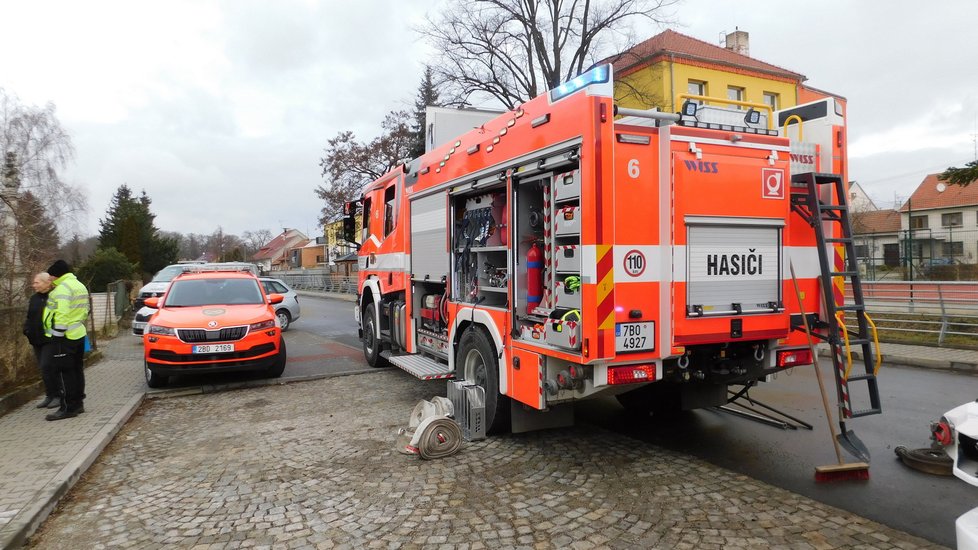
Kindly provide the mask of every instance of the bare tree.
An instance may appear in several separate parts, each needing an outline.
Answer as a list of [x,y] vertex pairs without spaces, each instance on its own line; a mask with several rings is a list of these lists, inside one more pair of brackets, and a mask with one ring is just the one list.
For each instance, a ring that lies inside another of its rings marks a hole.
[[[40,202],[46,212],[66,234],[78,215],[86,210],[86,201],[80,190],[73,187],[62,180],[61,173],[73,158],[74,150],[70,136],[57,119],[55,106],[51,103],[42,107],[22,105],[17,97],[0,88],[0,150],[16,171],[19,182],[18,192],[31,192]],[[8,193],[4,193],[3,200],[9,208],[13,209]]]
[[212,260],[216,262],[244,261],[244,244],[238,236],[224,232],[222,227],[220,225],[208,238],[207,248],[212,256]]
[[320,164],[326,185],[317,186],[314,193],[325,202],[318,222],[325,226],[340,216],[344,202],[359,198],[364,185],[378,178],[409,157],[414,137],[411,127],[411,116],[402,110],[388,113],[382,125],[382,135],[368,142],[358,141],[352,132],[346,131],[329,140]]
[[258,251],[272,240],[273,236],[270,230],[265,228],[252,231],[245,231],[242,236],[243,239],[247,246],[249,256],[252,255]]
[[74,226],[74,216],[84,210],[85,200],[78,190],[66,184],[59,175],[74,155],[70,137],[57,120],[53,103],[42,108],[22,105],[17,97],[0,88],[0,153],[2,160],[0,171],[0,276],[0,301],[10,304],[24,299],[30,286],[31,274],[51,261],[58,250],[59,240],[58,227],[67,228]]
[[634,43],[630,28],[634,21],[643,20],[661,25],[669,22],[671,15],[667,9],[679,0],[475,0],[450,4],[436,16],[429,16],[425,24],[417,30],[440,53],[439,60],[431,64],[441,85],[455,98],[455,103],[466,103],[472,98],[491,97],[510,109],[578,75],[594,64],[615,53],[627,50]]

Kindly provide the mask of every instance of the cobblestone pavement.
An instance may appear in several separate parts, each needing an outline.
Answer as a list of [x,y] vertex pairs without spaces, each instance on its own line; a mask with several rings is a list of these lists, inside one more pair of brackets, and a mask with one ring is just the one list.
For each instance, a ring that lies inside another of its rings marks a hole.
[[415,403],[445,389],[442,385],[414,380],[401,371],[389,370],[304,383],[147,401],[30,542],[37,548],[319,548],[686,548],[937,548],[926,541],[695,459],[588,426],[501,437],[465,444],[457,455],[431,462],[394,451],[396,428],[405,425]]

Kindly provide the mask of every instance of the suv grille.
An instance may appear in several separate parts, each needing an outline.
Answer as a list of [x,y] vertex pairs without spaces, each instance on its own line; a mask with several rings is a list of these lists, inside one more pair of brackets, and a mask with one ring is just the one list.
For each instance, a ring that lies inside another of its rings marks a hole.
[[224,341],[234,341],[242,339],[248,332],[248,326],[241,326],[237,327],[231,327],[213,330],[195,329],[177,329],[177,334],[180,340],[189,343]]

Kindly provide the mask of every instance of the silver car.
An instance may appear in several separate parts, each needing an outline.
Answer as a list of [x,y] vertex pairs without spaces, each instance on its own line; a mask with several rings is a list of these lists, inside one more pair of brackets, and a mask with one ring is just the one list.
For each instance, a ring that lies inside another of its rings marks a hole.
[[284,299],[281,303],[276,305],[276,313],[282,332],[286,331],[295,320],[299,319],[301,312],[297,293],[281,280],[267,277],[261,277],[260,280],[267,294],[277,293],[283,295]]

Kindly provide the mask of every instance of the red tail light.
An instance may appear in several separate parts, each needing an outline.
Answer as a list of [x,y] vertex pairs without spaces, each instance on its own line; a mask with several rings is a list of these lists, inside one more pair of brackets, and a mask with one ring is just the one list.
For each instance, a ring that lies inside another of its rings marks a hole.
[[609,385],[635,383],[653,381],[656,379],[655,364],[644,364],[642,365],[633,365],[613,367],[608,368],[607,376]]
[[803,365],[809,365],[813,364],[813,358],[810,349],[799,349],[795,350],[785,350],[777,352],[777,367],[786,368]]

